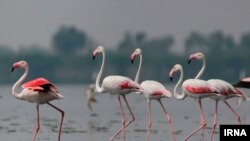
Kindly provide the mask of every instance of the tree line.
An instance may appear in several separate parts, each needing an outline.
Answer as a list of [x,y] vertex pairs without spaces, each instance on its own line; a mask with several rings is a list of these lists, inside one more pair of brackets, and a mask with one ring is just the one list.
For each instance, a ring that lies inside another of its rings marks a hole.
[[[185,39],[183,42],[184,50],[182,54],[177,54],[172,51],[173,48],[177,47],[175,43],[175,37],[170,34],[158,37],[149,38],[146,32],[138,32],[134,33],[129,31],[125,31],[123,38],[119,41],[114,49],[106,48],[107,56],[105,72],[106,75],[112,74],[116,74],[128,76],[134,79],[138,65],[138,61],[135,61],[135,65],[130,63],[129,57],[135,48],[140,47],[143,51],[142,79],[152,79],[160,81],[164,83],[168,83],[168,73],[175,63],[179,63],[183,65],[186,78],[192,78],[199,70],[202,64],[198,62],[194,62],[189,65],[187,64],[188,56],[192,53],[201,51],[206,55],[207,61],[207,68],[202,79],[219,78],[232,82],[237,81],[240,76],[249,75],[250,66],[248,61],[250,54],[250,32],[242,33],[237,42],[232,35],[227,34],[221,30],[217,30],[206,34],[196,31],[191,32]],[[1,60],[0,67],[0,74],[3,74],[0,80],[0,84],[8,84],[13,83],[22,72],[13,74],[10,71],[11,66],[15,61],[22,60],[28,60],[30,67],[30,79],[41,76],[47,78],[56,83],[89,83],[93,82],[96,74],[99,69],[101,58],[96,59],[96,61],[92,61],[92,51],[98,44],[91,36],[84,31],[74,26],[62,26],[53,34],[51,41],[51,46],[49,50],[41,46],[37,45],[18,47],[18,50],[12,50],[6,45],[0,45],[0,56]]]

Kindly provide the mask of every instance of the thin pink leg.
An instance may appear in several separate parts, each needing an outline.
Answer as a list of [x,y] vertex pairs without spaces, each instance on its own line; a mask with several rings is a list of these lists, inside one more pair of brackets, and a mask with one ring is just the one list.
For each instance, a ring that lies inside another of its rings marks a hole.
[[129,105],[125,96],[124,94],[123,96],[124,100],[130,113],[131,117],[130,121],[124,126],[126,127],[132,123],[135,119],[134,115]]
[[217,125],[217,120],[218,106],[218,100],[216,100],[215,103],[215,109],[214,118],[213,125],[210,137],[210,141],[212,141],[214,133],[214,131]]
[[224,101],[224,102],[233,113],[237,118],[237,120],[239,123],[240,125],[241,123],[241,118],[237,113],[237,111],[236,113],[234,109],[233,111],[233,109],[227,101]]
[[123,129],[124,131],[126,127],[132,123],[135,119],[134,115],[129,105],[125,96],[126,95],[122,95],[127,107],[129,111],[131,116],[131,120],[126,123],[124,128],[122,128],[115,133],[110,139],[110,141],[113,141],[119,133],[123,131]]
[[63,123],[64,115],[64,111],[55,106],[50,103],[46,103],[49,105],[60,112],[61,114],[61,119],[60,124],[58,137],[58,141],[60,141],[61,137],[62,123]]
[[123,137],[123,141],[125,141],[125,122],[126,124],[125,116],[122,104],[120,98],[120,96],[118,96],[118,98],[121,114],[122,112],[122,125]]
[[[200,130],[204,128],[205,128],[206,124],[206,121],[205,116],[203,112],[201,103],[201,99],[198,99],[198,106],[201,113],[201,126],[192,132],[189,136],[184,139],[184,141],[186,141],[196,133]],[[202,137],[204,141],[204,137],[202,134],[203,137]]]
[[152,122],[151,111],[151,101],[149,98],[148,103],[148,112],[149,110],[148,115],[148,124],[147,135],[147,139],[145,140],[149,141],[150,130],[152,126]]
[[117,97],[120,108],[120,109],[122,116],[122,128],[119,129],[110,139],[110,141],[112,141],[118,136],[121,131],[123,131],[123,136],[124,138],[122,139],[125,139],[125,123],[126,123],[123,109],[120,98],[120,95]]
[[172,134],[173,140],[176,141],[176,136],[175,138],[174,130],[172,125],[172,121],[171,118],[164,107],[161,101],[162,100],[158,100],[160,104],[164,111],[166,118],[167,122],[169,123]]
[[32,140],[35,141],[38,134],[40,130],[40,124],[39,111],[39,105],[38,103],[36,107],[37,109],[37,125],[34,136]]

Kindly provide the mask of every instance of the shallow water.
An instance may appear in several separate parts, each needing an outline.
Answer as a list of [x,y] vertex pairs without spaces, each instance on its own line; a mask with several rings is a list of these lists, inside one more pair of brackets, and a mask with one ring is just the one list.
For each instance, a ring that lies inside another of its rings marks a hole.
[[[99,141],[108,140],[116,130],[121,127],[120,119],[121,120],[118,103],[116,97],[108,94],[96,94],[96,98],[98,102],[93,104],[93,112],[88,109],[85,95],[84,86],[80,85],[58,85],[59,91],[66,97],[62,100],[57,100],[50,103],[52,103],[65,111],[65,117],[62,134],[62,141]],[[32,140],[33,133],[36,123],[36,108],[35,104],[15,99],[11,94],[11,86],[0,86],[0,134],[1,140],[19,141]],[[162,101],[165,107],[172,118],[173,125],[176,135],[177,141],[183,140],[192,130],[199,126],[199,121],[200,117],[198,111],[197,105],[193,99],[187,98],[183,101],[178,101],[173,98],[169,99],[163,99]],[[133,141],[146,140],[147,128],[147,105],[145,96],[132,93],[126,97],[135,115],[136,120],[126,130],[126,140]],[[40,106],[40,118],[41,130],[37,140],[46,141],[53,141],[57,140],[57,133],[60,117],[60,113],[49,106],[45,104]],[[166,124],[163,111],[157,101],[152,101],[152,116],[153,122],[150,139],[156,141],[161,141],[172,140],[172,138],[168,124]],[[219,140],[218,128],[220,124],[237,124],[237,120],[234,116],[223,103],[219,103],[219,107],[218,124],[214,138],[215,141]],[[203,106],[207,120],[207,127],[205,131],[205,138],[208,140],[213,121],[214,101],[208,99],[204,99]],[[250,102],[243,102],[240,109],[236,111],[241,115],[243,124],[250,124],[250,111],[249,113]],[[198,141],[201,135],[197,134],[189,140],[193,141]],[[232,107],[236,107],[236,99],[228,100]],[[129,119],[128,111],[126,110],[127,119]],[[250,91],[244,91],[250,96]],[[123,140],[118,138],[117,140]]]

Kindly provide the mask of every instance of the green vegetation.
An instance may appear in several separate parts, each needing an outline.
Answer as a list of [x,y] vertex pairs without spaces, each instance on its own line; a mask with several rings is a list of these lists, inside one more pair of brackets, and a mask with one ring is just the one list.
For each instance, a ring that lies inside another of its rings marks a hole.
[[[177,54],[170,50],[176,47],[175,42],[175,38],[171,35],[166,34],[165,36],[152,38],[148,38],[146,33],[144,32],[135,33],[135,35],[129,31],[125,32],[123,39],[117,44],[117,48],[111,50],[107,46],[106,49],[107,58],[106,62],[105,75],[116,74],[128,76],[134,78],[137,70],[138,60],[135,61],[135,64],[131,64],[129,58],[133,50],[138,47],[142,48],[143,52],[143,64],[141,80],[148,79],[153,79],[165,83],[169,82],[168,78],[168,74],[173,65],[177,63],[182,64],[185,70],[185,77],[188,78],[194,77],[201,67],[201,62],[192,62],[189,66],[187,63],[189,55],[198,51],[202,51],[206,54],[207,62],[207,68],[202,79],[219,78],[232,82],[239,80],[239,75],[244,70],[248,76],[250,72],[249,58],[250,54],[250,32],[244,32],[237,43],[231,35],[226,34],[222,31],[218,30],[208,34],[204,34],[196,31],[190,33],[183,42],[185,51],[181,54]],[[30,68],[30,74],[27,79],[32,79],[36,77],[45,77],[55,83],[88,83],[93,82],[93,75],[99,71],[101,60],[101,56],[98,56],[94,62],[92,59],[92,52],[96,44],[86,33],[74,27],[62,26],[54,35],[51,40],[51,50],[46,50],[41,47],[36,45],[27,47],[21,47],[17,50],[11,50],[8,46],[0,45],[0,75],[1,73],[0,84],[8,84],[16,82],[17,77],[21,75],[22,71],[18,71],[17,73],[11,73],[11,68],[13,63],[20,60],[24,60],[28,61]]]

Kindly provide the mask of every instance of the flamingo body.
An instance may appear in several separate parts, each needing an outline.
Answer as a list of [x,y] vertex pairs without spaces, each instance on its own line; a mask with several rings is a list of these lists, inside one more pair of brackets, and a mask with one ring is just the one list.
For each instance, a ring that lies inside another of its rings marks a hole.
[[220,95],[209,97],[215,100],[221,100],[223,101],[230,98],[236,97],[240,97],[244,98],[244,97],[243,93],[234,87],[229,83],[223,80],[217,79],[211,79],[207,81],[212,87],[216,88]]
[[108,76],[103,79],[102,86],[104,94],[106,92],[112,94],[123,94],[121,95],[127,94],[133,91],[139,91],[140,88],[141,90],[141,86],[138,84],[134,82],[134,81],[127,77],[116,75],[111,75],[113,76]]
[[162,84],[156,81],[150,80],[146,80],[142,82],[141,85],[143,89],[143,93],[147,98],[152,99],[160,99],[165,97],[166,98],[170,98],[172,96],[171,92],[166,89]]
[[198,79],[188,79],[183,82],[182,87],[186,95],[192,98],[203,98],[213,95],[217,93],[215,89],[210,86],[206,81]]
[[[100,46],[93,51],[92,55],[94,60],[97,55],[97,54],[101,53],[103,57],[101,67],[96,79],[96,91],[102,93],[109,93],[113,95],[118,95],[118,100],[122,117],[122,128],[119,129],[110,139],[110,141],[112,141],[121,133],[119,132],[123,132],[123,140],[125,141],[125,128],[131,124],[135,119],[134,115],[128,103],[126,98],[126,94],[127,94],[134,91],[135,92],[141,92],[142,90],[141,86],[129,78],[127,77],[115,75],[105,77],[102,82],[101,81],[101,79],[103,72],[105,60],[105,51],[104,47]],[[121,96],[123,98],[129,111],[132,119],[127,122],[125,120],[125,116],[121,102],[120,97]]]
[[64,117],[64,111],[62,110],[50,103],[50,101],[57,99],[62,99],[63,97],[58,91],[55,85],[43,78],[38,78],[28,82],[22,85],[23,90],[19,93],[16,92],[18,88],[27,76],[29,71],[29,67],[27,62],[25,61],[21,61],[14,63],[12,67],[12,73],[16,68],[20,68],[24,69],[24,73],[14,85],[13,84],[12,91],[12,95],[16,97],[17,99],[24,100],[29,102],[36,103],[37,113],[37,127],[34,135],[32,141],[35,141],[40,129],[39,107],[39,104],[45,104],[45,103],[49,105],[61,113],[61,119],[59,129],[58,137],[58,141],[60,141],[61,137],[61,133],[62,125]]
[[[233,97],[240,97],[239,101],[238,102],[238,108],[240,105],[242,100],[246,100],[247,98],[243,93],[234,87],[229,83],[223,80],[219,79],[211,79],[207,81],[211,87],[215,88],[218,92],[219,94],[211,96],[210,98],[214,100],[215,100],[215,105],[214,120],[212,129],[210,137],[210,141],[212,141],[214,133],[214,131],[217,125],[217,118],[218,106],[218,102],[219,100],[223,101],[226,105],[232,112],[237,118],[238,121],[241,125],[241,120],[239,115],[236,112],[230,105],[226,100]],[[189,63],[193,60],[201,60],[203,63],[203,65],[200,71],[195,78],[200,78],[204,71],[206,66],[206,61],[205,56],[203,53],[199,52],[198,53],[192,54],[190,55],[189,59]]]
[[[169,98],[172,96],[171,92],[166,89],[162,84],[156,81],[152,80],[145,80],[140,84],[142,88],[143,89],[142,94],[146,97],[148,105],[148,123],[147,136],[146,140],[149,141],[150,130],[152,125],[151,108],[151,100],[157,100],[160,104],[164,112],[166,120],[169,123],[170,129],[172,132],[172,136],[174,141],[176,141],[172,124],[171,118],[169,114],[167,112],[164,106],[161,101],[161,98]],[[131,63],[133,63],[137,55],[138,56],[140,57],[140,60],[137,72],[135,78],[135,82],[139,83],[140,72],[142,63],[142,50],[139,48],[138,48],[130,55]]]
[[[204,140],[204,129],[206,125],[206,121],[204,112],[203,111],[202,106],[201,99],[206,97],[210,97],[214,95],[217,95],[217,90],[210,86],[207,81],[206,81],[199,79],[188,79],[183,82],[183,76],[184,78],[183,70],[182,66],[180,64],[176,64],[172,69],[169,74],[171,81],[172,79],[172,78],[176,73],[176,72],[180,71],[180,77],[174,89],[174,95],[177,99],[182,100],[187,96],[188,96],[196,100],[198,104],[199,109],[201,113],[201,125],[183,140],[186,141],[190,138],[196,133],[200,130],[202,130],[202,140]],[[177,89],[181,84],[182,82],[182,93],[180,94],[178,94]]]
[[40,104],[44,104],[53,100],[58,99],[62,99],[63,97],[58,91],[56,87],[50,82],[47,80],[43,78],[39,78],[32,80],[22,85],[23,90],[20,92],[19,97],[22,101],[23,100],[34,103]]
[[234,84],[232,85],[236,87],[246,88],[250,88],[250,77],[247,77],[240,80],[240,81]]

